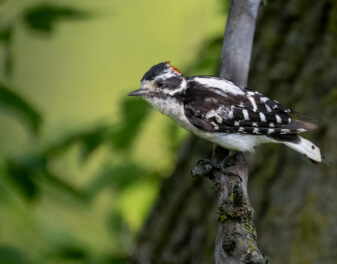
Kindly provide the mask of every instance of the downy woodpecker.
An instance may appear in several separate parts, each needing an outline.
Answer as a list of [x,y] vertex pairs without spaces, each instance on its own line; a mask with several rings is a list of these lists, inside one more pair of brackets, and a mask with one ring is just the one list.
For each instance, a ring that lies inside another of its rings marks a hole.
[[282,143],[302,154],[314,162],[322,162],[320,149],[311,142],[298,135],[302,132],[314,129],[316,125],[309,121],[301,120],[301,115],[283,106],[278,102],[267,97],[258,92],[247,89],[225,79],[211,76],[201,76],[185,77],[173,66],[168,61],[155,65],[146,72],[141,81],[139,89],[127,95],[138,96],[145,100],[162,113],[172,118],[178,125],[198,136],[228,149],[236,151],[253,151],[256,146],[265,143]]

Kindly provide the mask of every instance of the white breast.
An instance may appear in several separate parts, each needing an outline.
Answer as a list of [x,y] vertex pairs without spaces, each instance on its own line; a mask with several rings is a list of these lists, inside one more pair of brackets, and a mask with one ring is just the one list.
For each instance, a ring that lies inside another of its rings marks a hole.
[[170,117],[179,125],[185,129],[194,133],[198,130],[201,131],[188,121],[184,113],[184,110],[182,102],[181,104],[177,99],[170,97],[172,98],[165,98],[165,100],[161,98],[150,98],[152,99],[144,98],[147,102],[148,102],[156,109],[160,111],[161,113],[166,115]]

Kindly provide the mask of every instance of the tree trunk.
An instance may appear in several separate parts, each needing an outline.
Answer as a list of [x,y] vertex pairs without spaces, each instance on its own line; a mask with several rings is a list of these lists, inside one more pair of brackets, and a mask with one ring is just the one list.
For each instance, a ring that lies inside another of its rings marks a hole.
[[[319,130],[304,135],[318,144],[330,165],[314,165],[297,153],[281,145],[264,145],[254,154],[248,155],[250,172],[249,190],[251,202],[255,210],[255,223],[258,229],[260,249],[276,264],[321,263],[337,263],[337,124],[334,120],[337,109],[337,0],[323,0],[319,1],[297,0],[288,1],[274,0],[261,7],[256,32],[249,83],[250,89],[257,90],[300,112],[313,116],[319,120]],[[163,181],[158,200],[149,217],[140,235],[133,259],[133,263],[194,263],[214,263],[214,241],[216,232],[217,198],[206,179],[192,178],[190,172],[197,160],[211,155],[211,145],[192,136],[184,145],[179,155],[179,161],[173,174]]]
[[[215,264],[238,264],[242,263],[259,264],[264,264],[269,262],[268,257],[264,257],[258,248],[256,230],[253,220],[253,216],[254,210],[250,204],[248,192],[248,166],[243,153],[237,153],[231,156],[229,151],[217,146],[216,146],[213,153],[211,162],[203,160],[197,164],[193,171],[202,176],[210,177],[218,194],[218,215],[217,232],[215,242]],[[257,16],[258,11],[260,4],[260,0],[232,0],[228,14],[222,48],[220,68],[220,77],[230,80],[243,87],[247,87],[247,83]]]

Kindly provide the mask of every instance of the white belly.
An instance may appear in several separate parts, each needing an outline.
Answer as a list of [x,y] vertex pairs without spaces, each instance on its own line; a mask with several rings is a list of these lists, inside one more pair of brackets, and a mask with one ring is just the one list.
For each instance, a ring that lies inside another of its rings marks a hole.
[[223,147],[231,150],[242,151],[253,151],[255,146],[265,143],[274,142],[273,140],[265,136],[251,135],[246,134],[224,133],[206,132],[197,128],[186,118],[183,107],[182,105],[175,102],[171,102],[168,100],[162,100],[158,99],[149,101],[148,101],[153,107],[157,109],[162,113],[170,117],[179,125],[183,128],[202,138],[214,143]]
[[269,137],[244,134],[226,133],[207,133],[203,132],[196,134],[199,136],[205,139],[223,147],[227,149],[245,152],[248,151],[250,152],[254,151],[254,147],[264,143],[272,142],[273,141],[268,138]]

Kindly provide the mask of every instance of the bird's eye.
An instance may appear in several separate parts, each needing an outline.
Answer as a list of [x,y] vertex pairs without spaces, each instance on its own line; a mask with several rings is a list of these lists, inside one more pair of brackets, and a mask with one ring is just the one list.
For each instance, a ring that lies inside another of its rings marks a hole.
[[163,87],[164,86],[164,82],[162,80],[158,80],[160,81],[157,81],[156,85],[157,83],[157,87]]

